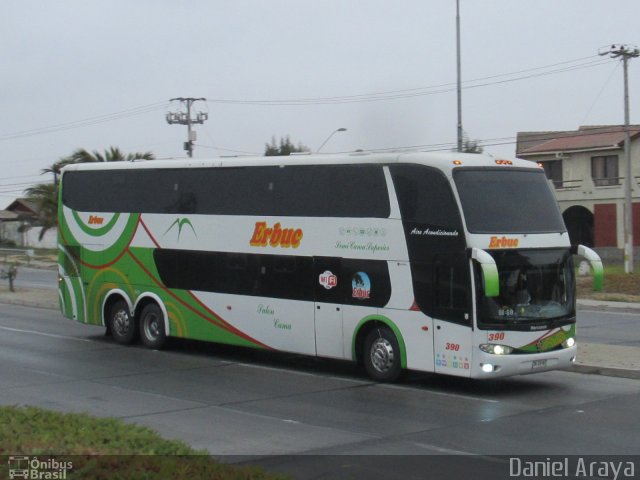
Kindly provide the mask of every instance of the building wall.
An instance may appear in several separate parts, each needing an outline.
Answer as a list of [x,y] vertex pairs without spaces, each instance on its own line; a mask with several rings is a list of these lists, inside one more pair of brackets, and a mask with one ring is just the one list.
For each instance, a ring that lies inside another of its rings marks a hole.
[[57,228],[49,229],[45,234],[42,240],[38,240],[42,227],[36,226],[31,228],[24,232],[20,232],[19,229],[21,222],[3,222],[0,225],[0,240],[13,242],[17,247],[24,248],[46,248],[53,249],[57,248]]
[[[619,181],[619,185],[605,186],[596,186],[592,180],[591,163],[591,157],[602,155],[618,155],[618,177],[626,177],[626,158],[624,154],[624,150],[620,148],[596,151],[532,155],[525,157],[529,160],[539,162],[562,159],[562,186],[555,187],[551,184],[559,204],[560,208],[563,213],[573,206],[581,206],[589,210],[594,216],[594,247],[622,249],[624,245],[624,213],[625,195],[624,180]],[[631,143],[632,169],[632,188],[634,240],[634,245],[640,247],[640,138]],[[635,248],[635,255],[639,254],[640,248]]]
[[39,240],[39,236],[42,229],[42,227],[32,227],[26,234],[26,243],[25,247],[32,248],[42,248],[53,249],[57,248],[57,228],[52,228],[46,231],[45,235],[43,236],[42,240]]

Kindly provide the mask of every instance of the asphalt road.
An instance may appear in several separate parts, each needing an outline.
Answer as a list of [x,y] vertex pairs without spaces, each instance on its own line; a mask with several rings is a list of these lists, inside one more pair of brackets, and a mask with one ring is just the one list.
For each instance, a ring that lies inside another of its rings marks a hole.
[[16,287],[48,289],[55,290],[58,288],[57,282],[58,276],[57,270],[41,269],[37,269],[21,266],[18,270],[18,274],[15,281]]
[[[284,354],[274,354],[193,342],[174,342],[170,351],[151,351],[138,346],[121,347],[104,336],[103,328],[81,325],[63,318],[55,311],[0,304],[0,405],[28,404],[61,411],[87,412],[99,416],[111,416],[152,427],[168,438],[178,438],[230,461],[245,461],[244,455],[259,456],[258,461],[272,468],[295,473],[295,478],[336,478],[336,472],[357,475],[373,468],[388,478],[423,478],[424,464],[401,457],[373,457],[369,455],[416,455],[477,454],[464,460],[479,463],[474,469],[505,468],[505,459],[495,461],[499,455],[628,455],[640,453],[640,381],[636,380],[565,372],[552,372],[485,383],[475,381],[415,373],[396,385],[373,384],[352,364]],[[402,458],[403,472],[397,471],[398,458]],[[349,457],[323,457],[345,454]]]
[[606,312],[581,309],[578,313],[577,338],[580,342],[597,343],[613,345],[619,345],[640,347],[640,314],[636,313]]

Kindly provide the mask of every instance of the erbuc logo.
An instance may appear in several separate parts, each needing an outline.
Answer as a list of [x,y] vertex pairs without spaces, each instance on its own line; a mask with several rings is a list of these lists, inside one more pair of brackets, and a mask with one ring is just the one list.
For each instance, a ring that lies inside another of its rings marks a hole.
[[282,228],[280,222],[276,223],[270,228],[266,221],[255,222],[254,231],[250,241],[250,245],[256,247],[267,247],[265,246],[288,248],[299,248],[303,236],[303,231],[299,228]]

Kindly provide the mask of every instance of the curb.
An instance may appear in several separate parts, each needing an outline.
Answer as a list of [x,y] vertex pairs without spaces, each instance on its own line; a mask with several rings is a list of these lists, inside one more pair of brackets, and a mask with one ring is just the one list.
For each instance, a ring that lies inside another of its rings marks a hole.
[[577,299],[576,305],[578,310],[586,310],[610,312],[637,314],[640,314],[640,303],[620,302],[603,301],[584,299],[583,300]]
[[613,377],[640,380],[640,370],[605,367],[595,365],[575,364],[565,371],[572,373],[577,373],[599,375]]

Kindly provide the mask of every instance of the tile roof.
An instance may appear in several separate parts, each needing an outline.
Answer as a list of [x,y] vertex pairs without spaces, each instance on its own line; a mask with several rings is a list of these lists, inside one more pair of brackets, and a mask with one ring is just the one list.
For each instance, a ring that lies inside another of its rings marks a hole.
[[[569,151],[577,151],[621,148],[624,142],[625,135],[623,126],[611,126],[607,127],[581,127],[576,131],[548,132],[532,133],[526,132],[518,134],[519,145],[518,154],[523,155]],[[640,136],[640,126],[634,125],[630,127],[632,140]]]
[[16,220],[19,216],[15,213],[7,210],[0,210],[0,221],[7,221]]
[[40,209],[38,207],[34,202],[26,198],[16,198],[10,205],[6,207],[6,210],[13,212],[19,213],[23,213],[29,215],[37,215]]

